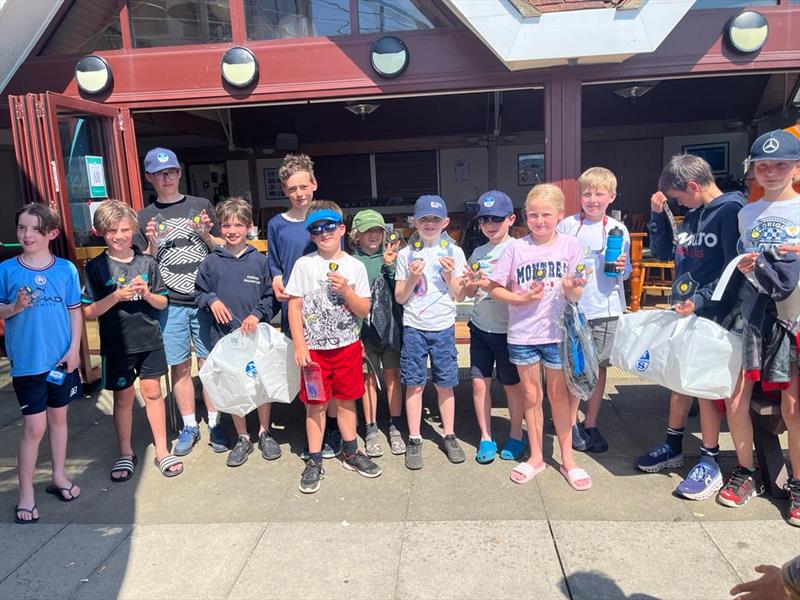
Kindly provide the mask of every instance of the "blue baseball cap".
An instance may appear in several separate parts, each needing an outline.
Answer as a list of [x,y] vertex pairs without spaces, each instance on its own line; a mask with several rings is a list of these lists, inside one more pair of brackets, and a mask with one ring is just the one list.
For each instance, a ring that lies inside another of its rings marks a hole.
[[144,164],[144,170],[148,173],[155,173],[163,170],[172,168],[177,169],[181,168],[176,155],[174,152],[165,148],[157,147],[148,151],[145,157]]
[[424,195],[419,197],[415,204],[414,211],[414,219],[419,219],[428,216],[435,216],[442,219],[447,218],[447,207],[443,197],[436,195]]
[[509,196],[503,192],[495,190],[491,190],[479,196],[478,203],[478,210],[475,216],[476,218],[486,216],[506,217],[514,212],[513,203]]
[[757,138],[751,147],[749,160],[750,162],[770,160],[775,161],[800,161],[800,140],[790,132],[783,130],[776,130],[764,134]]
[[337,212],[331,209],[318,209],[320,210],[315,210],[309,213],[305,221],[305,226],[307,230],[311,228],[313,224],[322,221],[327,221],[337,223],[342,223],[342,216]]

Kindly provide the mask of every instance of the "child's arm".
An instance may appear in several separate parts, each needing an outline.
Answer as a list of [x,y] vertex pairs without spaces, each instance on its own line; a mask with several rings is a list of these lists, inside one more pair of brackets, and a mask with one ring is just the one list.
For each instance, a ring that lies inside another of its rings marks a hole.
[[650,250],[652,254],[662,261],[671,260],[674,253],[673,233],[664,209],[667,199],[665,195],[660,191],[653,194],[651,198],[651,216],[647,226],[648,231],[650,235]]
[[[128,287],[118,288],[112,293],[97,301],[87,303],[84,299],[83,310],[83,316],[87,319],[95,319],[106,313],[113,307],[120,302],[131,301],[137,293],[136,287],[130,286]],[[166,305],[166,297],[163,297],[164,303],[163,309]]]
[[202,209],[200,213],[200,224],[204,232],[199,234],[200,237],[210,250],[212,250],[218,246],[224,245],[224,241],[222,238],[214,236],[211,232],[214,227],[216,227],[216,223],[212,217],[213,209],[210,214],[206,209]]
[[16,301],[12,304],[0,304],[0,319],[4,320],[12,317],[20,313],[32,304],[31,296],[24,290],[20,289],[17,293]]
[[[421,277],[426,263],[421,259],[414,259],[408,267],[408,276],[406,279],[396,278],[395,297],[398,304],[404,304],[408,301]],[[400,260],[404,260],[401,256]]]
[[277,229],[271,219],[268,224],[267,239],[268,237],[268,255],[269,269],[272,276],[272,288],[276,299],[281,302],[287,301],[289,297],[285,292],[285,286],[286,282],[283,279],[283,262],[281,258],[281,249],[278,237]]
[[464,295],[462,283],[460,277],[455,276],[456,264],[455,258],[447,256],[439,259],[439,262],[442,267],[442,277],[447,285],[449,291],[451,295],[456,302],[460,301],[464,299]]
[[154,308],[158,310],[162,310],[167,307],[168,301],[167,296],[164,294],[155,293],[151,291],[147,282],[139,275],[132,280],[132,287],[140,297]]
[[571,275],[568,275],[562,278],[562,292],[566,299],[571,302],[576,303],[580,300],[586,280],[582,278],[578,278]]
[[340,273],[336,272],[332,272],[327,274],[331,284],[331,289],[338,294],[342,296],[347,306],[355,316],[363,319],[370,313],[371,297],[360,297],[352,287],[350,287],[348,280]]
[[306,366],[312,362],[308,348],[305,342],[302,319],[302,297],[290,297],[288,303],[288,317],[290,330],[294,347],[295,362],[298,366],[302,367]]
[[69,348],[65,354],[59,360],[57,364],[65,364],[67,372],[72,372],[80,366],[80,346],[83,328],[83,315],[80,307],[69,308],[70,326],[71,340]]
[[513,305],[520,305],[539,300],[544,296],[545,285],[540,282],[534,282],[529,290],[516,293],[509,290],[505,287],[495,282],[490,280],[488,286],[488,290],[491,297],[497,300]]

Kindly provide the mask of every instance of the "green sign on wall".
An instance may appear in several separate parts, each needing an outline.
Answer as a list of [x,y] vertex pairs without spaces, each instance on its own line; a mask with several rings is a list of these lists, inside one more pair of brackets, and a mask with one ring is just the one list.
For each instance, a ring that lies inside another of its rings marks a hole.
[[85,160],[90,192],[90,198],[107,198],[108,196],[102,156],[92,156],[86,155]]

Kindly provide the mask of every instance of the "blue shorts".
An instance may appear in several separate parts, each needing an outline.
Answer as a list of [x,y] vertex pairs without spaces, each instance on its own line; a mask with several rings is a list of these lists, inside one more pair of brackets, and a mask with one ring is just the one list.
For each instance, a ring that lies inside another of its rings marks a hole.
[[401,384],[409,386],[424,386],[427,380],[427,361],[429,354],[431,359],[432,381],[438,386],[446,388],[455,387],[458,383],[458,368],[454,326],[438,331],[424,331],[406,326],[403,330],[403,345],[400,358]]
[[472,379],[481,378],[491,378],[496,367],[497,379],[504,385],[514,385],[520,382],[516,366],[510,362],[506,334],[484,332],[469,321],[471,375]]
[[[188,306],[169,304],[166,309],[159,312],[159,319],[167,362],[171,366],[182,364],[191,358],[192,345],[198,359],[204,359],[208,356],[209,351],[200,334],[201,328],[210,329],[212,316],[196,306]],[[204,320],[209,322],[200,324]]]
[[558,343],[551,343],[535,345],[520,345],[508,343],[508,348],[509,358],[511,363],[524,366],[537,364],[541,361],[546,368],[557,369],[561,369],[562,365],[560,353],[560,348]]
[[22,414],[27,416],[42,413],[48,408],[59,408],[67,405],[81,392],[81,385],[79,369],[75,369],[72,373],[67,373],[61,384],[56,384],[46,381],[50,371],[41,374],[26,376],[20,376],[12,377],[12,383]]

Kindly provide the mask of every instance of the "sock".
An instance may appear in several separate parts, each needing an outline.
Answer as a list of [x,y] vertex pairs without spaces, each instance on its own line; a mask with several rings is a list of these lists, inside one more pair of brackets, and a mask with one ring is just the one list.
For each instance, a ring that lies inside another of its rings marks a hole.
[[677,455],[682,453],[682,441],[685,428],[673,428],[667,427],[666,432],[666,443],[671,447],[673,454]]
[[395,429],[399,430],[401,429],[402,421],[402,416],[390,416],[390,427],[394,427]]
[[421,436],[409,436],[409,440],[411,441],[412,440],[416,442],[420,442],[420,444],[422,440]]
[[196,419],[195,412],[188,415],[182,416],[184,427],[197,427],[198,425]]
[[343,441],[343,451],[346,456],[351,457],[356,454],[358,448],[356,439],[347,441]]
[[211,428],[217,426],[217,425],[219,421],[219,413],[217,412],[213,412],[209,411],[208,414],[208,427]]
[[326,431],[330,431],[330,432],[339,430],[337,418],[335,417],[326,416]]
[[719,445],[709,448],[702,445],[700,451],[701,458],[710,458],[716,462],[719,452]]
[[321,465],[322,463],[322,458],[321,451],[319,452],[314,452],[309,454],[310,456],[310,460],[311,460],[317,465]]

